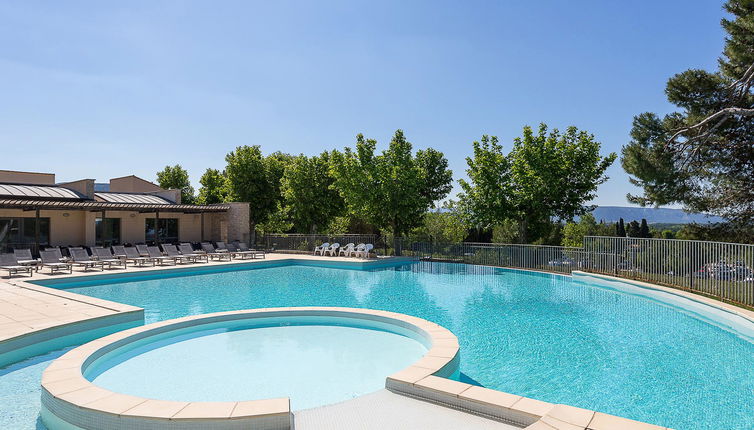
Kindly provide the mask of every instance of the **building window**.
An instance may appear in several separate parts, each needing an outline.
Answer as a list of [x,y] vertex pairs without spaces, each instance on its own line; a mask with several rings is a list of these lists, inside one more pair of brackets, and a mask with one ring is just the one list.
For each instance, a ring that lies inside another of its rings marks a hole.
[[96,218],[95,227],[96,234],[95,235],[96,245],[107,247],[114,245],[119,245],[121,242],[120,218]]
[[[20,248],[29,248],[36,244],[36,240],[35,217],[27,217],[23,218],[0,218],[0,252],[6,252],[11,249]],[[39,218],[39,244],[45,246],[49,245],[50,229],[50,222],[49,218]]]
[[[160,243],[174,243],[179,241],[178,226],[178,219],[172,218],[159,218],[159,225],[157,231]],[[145,220],[145,238],[147,242],[155,242],[155,230],[156,218],[149,218]]]

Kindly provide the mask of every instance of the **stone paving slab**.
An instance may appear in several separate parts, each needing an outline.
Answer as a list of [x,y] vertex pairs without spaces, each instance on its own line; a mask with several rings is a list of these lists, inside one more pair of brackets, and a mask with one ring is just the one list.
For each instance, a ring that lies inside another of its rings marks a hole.
[[295,430],[344,430],[348,429],[373,430],[391,429],[396,430],[453,430],[464,429],[487,430],[512,430],[521,428],[515,426],[477,416],[460,411],[407,397],[383,389],[376,392],[360,396],[351,400],[332,405],[294,412]]

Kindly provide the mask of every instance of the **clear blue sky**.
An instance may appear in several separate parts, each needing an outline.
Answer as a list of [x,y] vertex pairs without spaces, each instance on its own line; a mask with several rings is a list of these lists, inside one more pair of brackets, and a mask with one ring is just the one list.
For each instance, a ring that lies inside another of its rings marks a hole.
[[[463,176],[472,141],[484,134],[498,135],[507,148],[524,125],[545,122],[552,127],[576,126],[596,134],[605,152],[618,151],[627,141],[633,115],[646,111],[668,112],[663,90],[668,77],[689,67],[714,68],[725,37],[719,25],[723,0],[571,1],[345,1],[335,2],[239,1],[45,2],[0,0],[0,169],[56,172],[60,181],[88,177],[102,181],[131,173],[153,180],[162,166],[179,163],[188,169],[195,184],[206,167],[223,168],[225,154],[240,144],[259,144],[265,152],[281,151],[310,154],[351,145],[359,131],[385,145],[396,128],[402,128],[416,147],[433,147],[446,153],[456,178]],[[625,194],[632,189],[617,161],[594,203],[605,205],[626,205]]]

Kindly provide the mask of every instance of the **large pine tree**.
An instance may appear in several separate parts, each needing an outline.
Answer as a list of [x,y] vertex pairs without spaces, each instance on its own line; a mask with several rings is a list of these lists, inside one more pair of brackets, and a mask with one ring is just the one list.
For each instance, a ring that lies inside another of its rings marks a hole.
[[660,117],[653,113],[643,113],[634,118],[631,141],[622,151],[622,166],[632,176],[631,182],[643,188],[643,196],[628,195],[629,200],[644,205],[682,204],[689,210],[713,213],[744,224],[754,222],[754,188],[751,184],[754,177],[754,95],[751,88],[754,83],[754,0],[729,0],[724,7],[733,18],[722,20],[722,25],[728,34],[718,72],[691,69],[675,75],[668,81],[666,91],[668,100],[678,107],[679,111]]

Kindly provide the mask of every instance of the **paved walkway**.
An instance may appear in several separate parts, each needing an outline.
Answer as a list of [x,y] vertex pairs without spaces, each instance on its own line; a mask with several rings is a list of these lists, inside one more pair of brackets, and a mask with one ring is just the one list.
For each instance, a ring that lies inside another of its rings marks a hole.
[[487,430],[519,430],[519,427],[495,421],[441,406],[392,393],[383,389],[376,392],[360,396],[351,400],[332,405],[294,412],[295,430],[344,430],[348,429],[373,430],[389,429],[394,430],[459,430],[464,429]]

